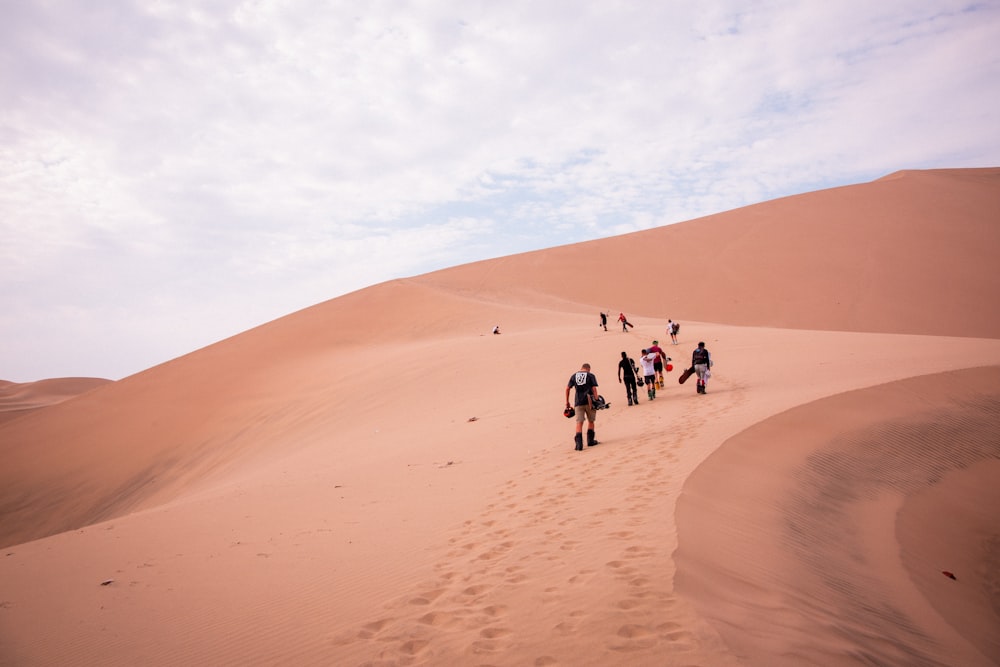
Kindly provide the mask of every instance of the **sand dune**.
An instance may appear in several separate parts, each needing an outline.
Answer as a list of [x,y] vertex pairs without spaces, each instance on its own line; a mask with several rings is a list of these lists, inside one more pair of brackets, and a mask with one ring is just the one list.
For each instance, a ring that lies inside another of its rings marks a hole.
[[[510,295],[540,294],[572,300],[580,291],[570,275],[588,274],[591,304],[655,317],[771,327],[986,337],[1000,337],[1000,325],[992,307],[1000,290],[1000,272],[985,270],[996,263],[1000,237],[1000,168],[897,173],[874,182],[794,196],[652,230],[453,268],[419,278],[480,296],[505,300]],[[646,267],[664,267],[653,277]]]
[[26,414],[34,410],[59,403],[104,385],[111,381],[98,378],[57,378],[25,383],[0,381],[0,423]]
[[[899,173],[875,182],[788,198],[647,232],[482,262],[375,286],[315,306],[118,382],[0,423],[0,664],[393,664],[597,665],[946,664],[994,663],[995,526],[968,507],[970,498],[990,506],[1000,343],[997,272],[1000,169]],[[656,399],[628,408],[615,378],[616,361],[662,335],[667,316],[682,322],[681,346],[666,346],[681,367],[697,340],[706,340],[717,361],[708,396],[672,381]],[[599,447],[573,453],[570,422],[560,416],[564,382],[583,360],[591,362],[611,407],[598,416]],[[947,543],[983,546],[983,554],[949,552],[927,528],[941,505],[952,508]],[[627,311],[637,328],[626,334],[596,326],[600,308]],[[969,435],[979,449],[958,455],[949,432]],[[897,453],[910,447],[929,465],[898,465]],[[649,280],[643,260],[668,262],[670,269]],[[594,277],[585,303],[580,301],[580,266]],[[953,431],[921,435],[939,421]]]

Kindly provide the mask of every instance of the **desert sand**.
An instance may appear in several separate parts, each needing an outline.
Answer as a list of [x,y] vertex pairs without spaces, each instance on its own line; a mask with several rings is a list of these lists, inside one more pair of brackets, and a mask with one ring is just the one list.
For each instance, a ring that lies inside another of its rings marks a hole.
[[[0,389],[0,665],[992,665],[1000,663],[1000,354],[1000,168],[896,173],[870,183],[799,195],[649,231],[481,262],[373,286],[306,309],[117,382],[51,380]],[[573,452],[572,423],[562,416],[564,386],[582,362],[590,362],[611,408],[598,414],[596,447]],[[634,357],[656,338],[675,362],[657,398],[629,408],[615,374],[622,350]],[[716,362],[706,396],[675,382],[697,342],[705,341]],[[676,347],[663,332],[668,317],[683,324]],[[636,326],[626,334],[613,322],[621,310]],[[607,333],[597,325],[600,309],[612,314]]]

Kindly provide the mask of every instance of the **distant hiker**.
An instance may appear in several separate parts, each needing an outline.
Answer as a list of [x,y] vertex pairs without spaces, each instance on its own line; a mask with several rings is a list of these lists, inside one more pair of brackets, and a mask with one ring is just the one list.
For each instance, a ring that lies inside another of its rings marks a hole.
[[499,325],[497,325],[493,328],[492,333],[495,335],[497,335],[501,334]]
[[678,341],[677,335],[679,332],[680,324],[668,319],[667,331],[671,338],[672,344],[677,345]]
[[663,372],[664,368],[664,364],[671,360],[659,346],[657,340],[653,340],[652,345],[648,350],[648,352],[657,354],[654,364],[654,369],[656,376],[656,387],[662,389],[664,386]]
[[638,404],[637,389],[637,381],[638,371],[635,361],[627,356],[627,354],[624,350],[621,354],[622,359],[619,363],[618,372],[618,377],[619,383],[624,383],[626,390],[629,407]]
[[633,328],[633,325],[627,321],[627,319],[623,312],[621,311],[618,319],[622,324],[622,328],[623,332],[627,332],[629,328]]
[[707,380],[709,379],[712,362],[710,354],[706,347],[704,342],[699,342],[697,347],[692,354],[692,363],[697,377],[696,388],[697,393],[702,394],[706,393]]
[[588,421],[587,434],[587,446],[594,446],[600,443],[595,438],[595,432],[596,410],[593,403],[598,399],[598,383],[596,377],[591,371],[590,363],[584,363],[579,371],[573,374],[570,378],[565,390],[566,408],[570,408],[570,389],[576,389],[574,406],[576,420],[575,433],[575,451],[583,451],[582,428],[584,419]]
[[607,330],[607,324],[608,318],[607,313],[602,311],[600,314],[600,326],[602,326],[605,332]]
[[649,400],[653,400],[655,397],[656,384],[655,383],[655,370],[654,363],[657,357],[655,353],[650,352],[643,348],[640,362],[645,379],[645,384],[647,388],[647,395]]

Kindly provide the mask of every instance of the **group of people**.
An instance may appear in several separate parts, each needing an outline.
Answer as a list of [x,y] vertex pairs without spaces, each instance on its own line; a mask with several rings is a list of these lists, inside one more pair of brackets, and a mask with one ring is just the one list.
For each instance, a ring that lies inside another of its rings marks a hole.
[[637,391],[638,386],[646,387],[648,400],[655,400],[656,390],[664,388],[664,370],[673,370],[669,363],[672,359],[660,347],[655,339],[650,347],[642,349],[640,359],[641,372],[634,359],[630,358],[624,350],[621,354],[622,358],[618,366],[618,382],[625,385],[628,403],[629,406],[638,405],[639,401]]
[[[628,321],[624,313],[620,312],[618,320],[621,324],[623,332],[627,332],[631,327],[632,329],[634,325]],[[608,313],[601,311],[600,314],[600,325],[607,332]]]
[[[668,319],[666,333],[670,335],[672,344],[677,345],[678,341],[677,335],[680,329],[680,324]],[[628,332],[634,325],[630,323],[624,313],[620,311],[618,320],[621,324],[623,332]],[[599,325],[607,332],[608,313],[601,311],[599,312],[600,320]]]
[[[583,424],[587,422],[586,443],[589,448],[598,444],[595,434],[597,405],[600,400],[597,377],[592,373],[590,363],[584,363],[578,371],[571,376],[565,390],[567,416],[575,416],[575,450],[583,451]],[[629,406],[639,405],[637,390],[639,386],[646,386],[648,401],[656,398],[656,390],[664,387],[664,370],[671,371],[671,359],[653,339],[652,346],[643,349],[640,358],[641,369],[626,351],[622,351],[618,367],[618,381],[625,386]],[[712,358],[704,342],[699,342],[692,354],[691,368],[696,376],[696,393],[705,395],[708,381],[711,374]],[[678,324],[669,320],[667,331],[671,336],[672,344],[677,344]],[[571,410],[570,394],[573,389],[576,393]]]

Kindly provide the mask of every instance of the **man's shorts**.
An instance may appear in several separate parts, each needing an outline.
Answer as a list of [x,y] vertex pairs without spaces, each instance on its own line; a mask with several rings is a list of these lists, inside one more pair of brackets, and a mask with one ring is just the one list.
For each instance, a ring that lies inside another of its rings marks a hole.
[[663,369],[663,365],[662,361],[655,361],[654,364],[654,371],[657,373],[662,373]]
[[596,410],[589,404],[587,405],[581,405],[575,406],[576,423],[581,423],[585,421],[594,422],[596,419]]

